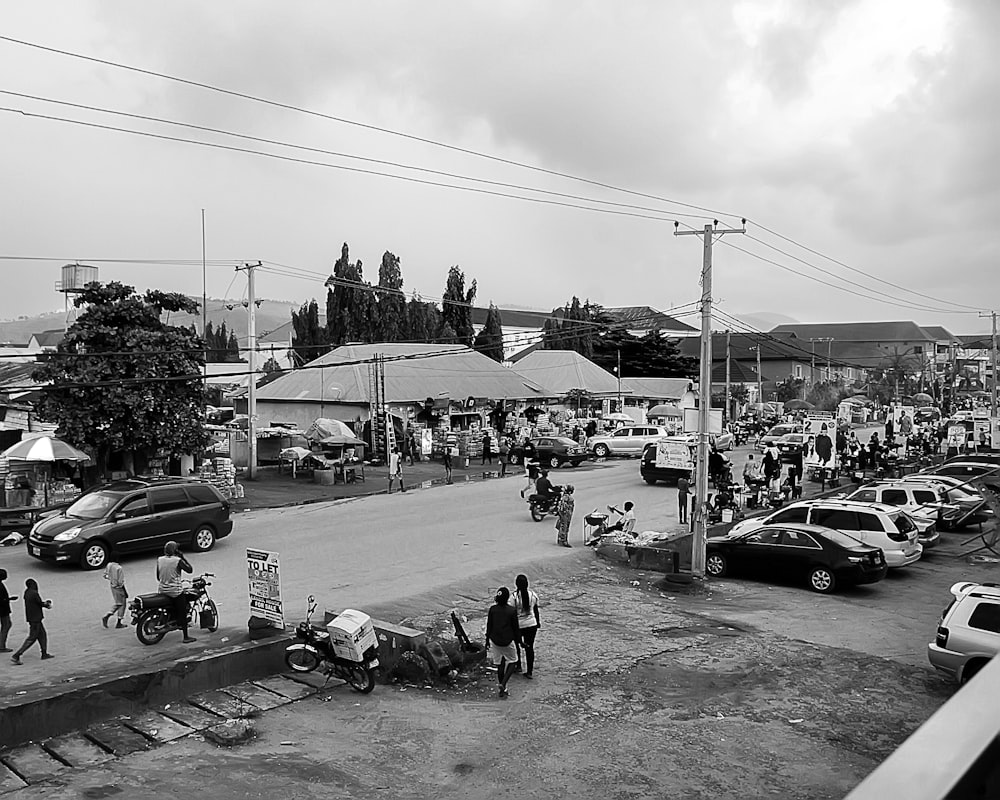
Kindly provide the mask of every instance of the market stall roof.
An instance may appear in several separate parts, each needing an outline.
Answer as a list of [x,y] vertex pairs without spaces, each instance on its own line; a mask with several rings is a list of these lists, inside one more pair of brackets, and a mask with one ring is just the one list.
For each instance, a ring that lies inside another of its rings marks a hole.
[[623,390],[627,390],[634,397],[650,400],[665,401],[678,401],[691,389],[693,384],[689,378],[630,377],[622,377]]
[[679,418],[683,417],[683,412],[678,406],[671,404],[658,404],[648,409],[646,413],[646,417],[670,417]]
[[[591,395],[617,395],[619,391],[619,383],[616,377],[575,351],[567,350],[537,350],[521,358],[513,368],[517,374],[524,375],[526,379],[544,384],[550,395],[563,396],[574,390],[582,390]],[[621,390],[622,394],[631,394],[623,384]]]
[[6,449],[1,455],[11,460],[46,462],[62,461],[81,462],[87,462],[91,460],[89,455],[54,437],[45,435],[36,437],[25,439]]
[[383,356],[386,403],[422,402],[429,397],[508,399],[534,399],[554,396],[540,384],[506,368],[486,356],[463,345],[411,343],[346,344],[260,388],[257,393],[257,400],[277,402],[297,402],[363,404],[369,403],[369,365],[377,354]]

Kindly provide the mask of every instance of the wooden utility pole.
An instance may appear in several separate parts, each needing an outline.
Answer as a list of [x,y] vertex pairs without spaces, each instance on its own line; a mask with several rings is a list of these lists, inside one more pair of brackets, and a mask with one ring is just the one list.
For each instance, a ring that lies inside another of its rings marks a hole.
[[699,386],[697,472],[695,491],[696,497],[696,508],[693,513],[694,531],[692,546],[692,574],[698,578],[704,578],[707,531],[707,498],[710,408],[711,402],[712,367],[712,251],[715,237],[720,237],[727,233],[746,233],[746,220],[742,219],[743,229],[717,229],[718,221],[705,225],[702,231],[678,231],[679,223],[675,222],[674,236],[691,235],[701,236],[703,240],[703,264],[701,276],[702,295],[701,302],[701,356]]
[[257,422],[256,391],[256,351],[257,347],[256,334],[256,319],[255,315],[257,304],[255,293],[255,279],[254,270],[263,264],[259,261],[255,264],[246,264],[242,267],[236,267],[237,271],[246,271],[248,283],[248,300],[247,304],[248,316],[248,424],[247,434],[248,438],[249,461],[247,476],[249,480],[255,479],[257,468],[257,438],[256,434]]

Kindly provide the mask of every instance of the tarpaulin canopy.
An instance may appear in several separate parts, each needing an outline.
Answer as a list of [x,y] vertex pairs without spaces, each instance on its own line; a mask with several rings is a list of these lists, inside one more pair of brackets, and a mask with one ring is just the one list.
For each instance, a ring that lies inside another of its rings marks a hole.
[[305,438],[311,441],[322,441],[334,437],[344,437],[356,439],[356,435],[353,429],[345,423],[338,420],[326,418],[317,418],[308,428],[305,433]]
[[659,404],[650,408],[646,413],[647,417],[672,417],[679,418],[683,417],[683,412],[678,406],[671,404]]

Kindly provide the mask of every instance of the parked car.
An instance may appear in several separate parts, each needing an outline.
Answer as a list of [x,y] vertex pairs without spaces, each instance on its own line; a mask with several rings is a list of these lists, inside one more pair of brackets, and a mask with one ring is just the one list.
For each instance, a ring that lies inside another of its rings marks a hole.
[[887,567],[882,549],[865,544],[853,537],[832,529],[806,524],[760,525],[736,536],[715,537],[707,539],[705,569],[710,576],[717,577],[736,572],[791,579],[805,579],[812,590],[822,593],[832,593],[838,585],[873,583],[885,578]]
[[964,684],[969,680],[1000,651],[1000,587],[994,583],[960,582],[951,587],[952,600],[942,614],[935,641],[928,644],[928,659],[933,666]]
[[935,424],[941,420],[941,412],[936,406],[921,406],[916,409],[914,413],[914,424],[919,425],[926,423]]
[[921,474],[928,475],[937,475],[957,477],[965,480],[980,479],[985,483],[996,490],[1000,490],[1000,460],[981,457],[959,456],[941,464],[922,470]]
[[935,546],[939,541],[938,522],[944,519],[947,513],[949,519],[956,517],[960,512],[959,508],[948,503],[944,486],[928,481],[921,483],[910,481],[887,481],[859,487],[843,499],[867,503],[874,502],[899,507],[908,514],[918,529],[918,540],[924,548]]
[[[585,448],[573,440],[565,437],[539,437],[530,440],[539,464],[552,468],[557,468],[567,463],[575,467],[590,457]],[[508,459],[509,463],[516,465],[524,462],[524,451],[523,444],[512,446],[509,452]]]
[[974,524],[979,524],[987,520],[993,513],[983,496],[974,485],[962,478],[944,475],[928,475],[921,473],[910,474],[899,479],[905,482],[923,483],[929,478],[944,487],[948,502],[958,507],[962,512],[956,517],[945,516],[940,525],[947,530],[959,529]]
[[865,544],[881,548],[889,568],[897,568],[909,565],[920,559],[923,549],[918,540],[918,532],[916,526],[906,513],[897,508],[875,503],[862,503],[844,500],[824,499],[798,501],[775,511],[762,518],[753,518],[741,521],[731,528],[728,535],[735,536],[762,525],[786,525],[790,523],[801,523],[817,525],[834,529],[858,539]]
[[160,551],[167,542],[172,540],[195,551],[207,551],[232,531],[229,503],[212,484],[178,477],[122,480],[97,487],[85,493],[62,512],[42,519],[33,526],[28,536],[28,553],[43,561],[77,563],[85,569],[101,569],[112,555]]
[[788,423],[776,424],[768,430],[767,433],[760,437],[757,444],[757,449],[762,452],[766,450],[771,444],[776,444],[778,440],[786,434],[795,433],[805,433],[803,425]]
[[659,481],[674,483],[681,477],[690,478],[693,473],[696,461],[695,445],[690,436],[683,435],[664,438],[647,444],[644,448],[640,460],[640,475],[646,483],[651,485]]
[[587,440],[587,449],[596,456],[601,458],[613,455],[628,455],[637,456],[641,454],[646,444],[669,435],[667,428],[654,426],[623,426],[609,433],[594,436]]
[[805,453],[810,435],[803,433],[788,433],[779,438],[775,443],[782,461]]

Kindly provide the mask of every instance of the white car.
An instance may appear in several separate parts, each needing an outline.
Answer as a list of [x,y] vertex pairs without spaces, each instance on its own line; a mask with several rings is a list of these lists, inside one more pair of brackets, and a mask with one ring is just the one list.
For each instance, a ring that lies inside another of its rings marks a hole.
[[606,434],[601,434],[591,437],[587,442],[587,448],[597,457],[601,458],[613,455],[619,455],[640,456],[646,444],[652,442],[669,435],[667,428],[654,426],[624,426]]
[[917,528],[907,514],[898,508],[876,503],[865,503],[843,500],[822,499],[800,501],[784,507],[762,518],[756,517],[740,521],[727,532],[726,536],[735,536],[762,525],[792,523],[806,523],[839,530],[869,545],[882,548],[888,568],[897,568],[909,565],[920,559],[924,548],[919,544]]
[[870,503],[880,503],[900,508],[908,514],[917,526],[920,542],[925,548],[934,546],[940,541],[940,535],[937,529],[938,522],[948,517],[957,516],[961,511],[960,507],[948,503],[944,485],[928,481],[924,482],[906,481],[887,481],[861,487],[846,496],[846,500]]

